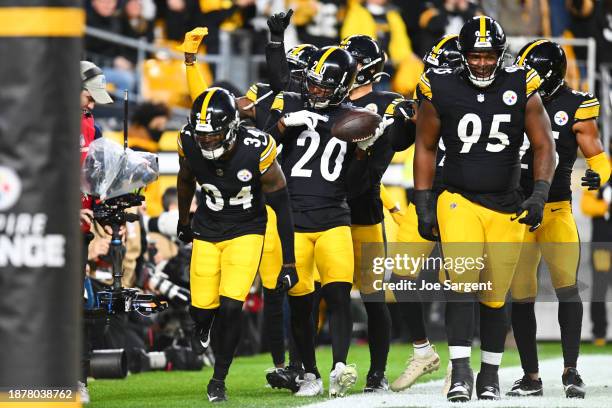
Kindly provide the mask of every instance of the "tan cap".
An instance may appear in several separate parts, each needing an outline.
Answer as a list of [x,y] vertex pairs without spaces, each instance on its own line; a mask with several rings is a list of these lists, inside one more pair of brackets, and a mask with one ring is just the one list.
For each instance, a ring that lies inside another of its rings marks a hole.
[[101,104],[109,104],[114,102],[106,90],[106,80],[102,70],[96,65],[88,61],[80,61],[80,70],[82,83],[82,87],[89,92],[96,103]]

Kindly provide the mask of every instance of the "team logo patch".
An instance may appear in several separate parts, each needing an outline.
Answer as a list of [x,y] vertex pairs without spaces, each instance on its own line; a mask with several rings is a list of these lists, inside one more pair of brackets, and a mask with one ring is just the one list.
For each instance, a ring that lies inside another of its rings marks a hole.
[[554,116],[554,121],[557,125],[562,126],[563,126],[568,123],[569,118],[568,114],[564,111],[558,111]]
[[378,108],[376,104],[375,103],[371,103],[367,105],[366,106],[365,108],[375,113],[379,112],[378,111]]
[[252,174],[249,170],[245,169],[243,169],[238,171],[237,176],[238,179],[243,182],[247,182],[252,179]]
[[516,92],[509,90],[508,90],[503,93],[503,100],[505,104],[511,106],[515,104],[517,102],[518,98]]
[[21,180],[15,171],[10,168],[4,166],[0,166],[0,211],[6,210],[12,207],[18,200],[20,196],[22,188]]

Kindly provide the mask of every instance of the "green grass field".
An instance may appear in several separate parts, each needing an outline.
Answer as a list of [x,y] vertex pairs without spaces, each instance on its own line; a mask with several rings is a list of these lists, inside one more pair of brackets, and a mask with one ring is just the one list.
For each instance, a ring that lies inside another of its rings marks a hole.
[[[212,373],[212,368],[206,367],[200,372],[153,372],[131,375],[123,380],[94,380],[90,382],[91,408],[108,408],[115,407],[128,408],[161,407],[167,408],[176,407],[184,408],[201,407],[208,403],[205,396],[205,388]],[[269,353],[250,357],[243,357],[235,359],[226,382],[229,400],[223,407],[282,407],[297,406],[314,402],[318,399],[299,399],[291,396],[288,390],[273,390],[266,387],[265,370],[272,365]],[[391,382],[404,370],[405,361],[413,351],[408,345],[392,344],[388,360],[387,375]],[[365,376],[369,367],[369,354],[367,345],[352,345],[348,362],[356,364],[360,376],[352,392],[361,392],[365,382]],[[331,350],[327,347],[322,347],[317,350],[317,361],[327,392],[328,373],[331,366]],[[437,343],[437,349],[442,359],[441,370],[422,378],[423,381],[443,378],[448,360],[448,350],[445,343]],[[540,360],[561,356],[560,343],[540,343],[539,348]],[[596,347],[589,344],[583,344],[581,354],[612,354],[612,346]],[[504,355],[502,366],[520,365],[518,353],[514,350],[508,350]],[[478,368],[479,360],[479,353],[474,352],[473,365]],[[588,370],[588,366],[581,369]]]

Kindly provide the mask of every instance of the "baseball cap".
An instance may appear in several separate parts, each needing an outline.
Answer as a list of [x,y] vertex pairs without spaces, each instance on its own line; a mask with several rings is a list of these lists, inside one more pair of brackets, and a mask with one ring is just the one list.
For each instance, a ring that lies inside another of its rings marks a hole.
[[103,104],[108,104],[114,102],[106,90],[106,80],[102,70],[96,65],[88,61],[80,61],[80,70],[82,83],[82,87],[89,92],[96,103]]

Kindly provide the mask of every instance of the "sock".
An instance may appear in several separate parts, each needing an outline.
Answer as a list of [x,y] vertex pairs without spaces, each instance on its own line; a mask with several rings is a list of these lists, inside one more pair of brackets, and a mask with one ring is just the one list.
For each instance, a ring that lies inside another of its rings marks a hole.
[[492,308],[480,303],[480,328],[481,350],[481,372],[488,373],[496,373],[501,361],[508,329],[505,305],[500,308]]
[[414,352],[415,356],[420,358],[424,358],[433,351],[433,350],[428,340],[425,343],[421,344],[413,344]]
[[558,319],[561,331],[561,340],[565,367],[576,367],[580,348],[581,328],[583,313],[583,306],[577,287],[571,287],[556,290],[557,296],[559,300],[558,311]]
[[350,291],[353,284],[346,282],[333,282],[321,287],[322,295],[327,304],[329,315],[329,327],[331,336],[333,360],[332,370],[338,362],[346,363],[349,348],[351,339],[352,327],[352,321],[350,307]]
[[526,374],[539,372],[537,346],[536,339],[537,325],[533,302],[524,302],[526,303],[512,302],[512,326],[521,361],[521,366]]
[[279,294],[270,289],[263,287],[264,299],[264,307],[263,311],[264,327],[264,336],[267,340],[274,365],[278,366],[285,363],[285,343],[283,321],[283,306],[285,297],[284,293]]
[[315,347],[317,343],[317,338],[319,331],[319,312],[322,294],[321,289],[321,283],[315,280],[315,288],[313,294],[313,307],[312,318],[314,331],[315,343]]
[[200,308],[190,305],[189,311],[192,319],[195,323],[196,327],[205,331],[210,331],[214,319],[219,309],[220,308],[210,309],[204,309]]
[[243,302],[222,296],[220,296],[220,303],[215,324],[218,325],[216,332],[223,336],[222,341],[217,342],[218,346],[214,353],[216,357],[213,376],[214,380],[224,381],[227,375],[240,339],[242,322],[241,322]]
[[461,293],[446,291],[447,302],[445,307],[446,311],[445,317],[447,337],[449,346],[456,346],[471,349],[473,335],[474,333],[474,319],[475,295],[471,293]]
[[[410,340],[411,342],[427,339],[423,311],[423,306],[417,291],[397,290],[393,292],[397,302],[398,302],[402,319],[405,323],[409,330]],[[390,282],[397,283],[404,278],[392,273]]]
[[368,375],[376,371],[383,372],[386,370],[387,357],[389,352],[391,329],[391,320],[389,311],[387,307],[386,303],[370,302],[364,302],[368,318],[368,342],[370,354],[370,367]]
[[305,372],[315,374],[316,378],[321,378],[316,366],[316,362],[314,342],[314,326],[312,322],[313,300],[313,293],[302,296],[288,296],[291,312],[291,325],[293,337],[297,348],[301,357]]

